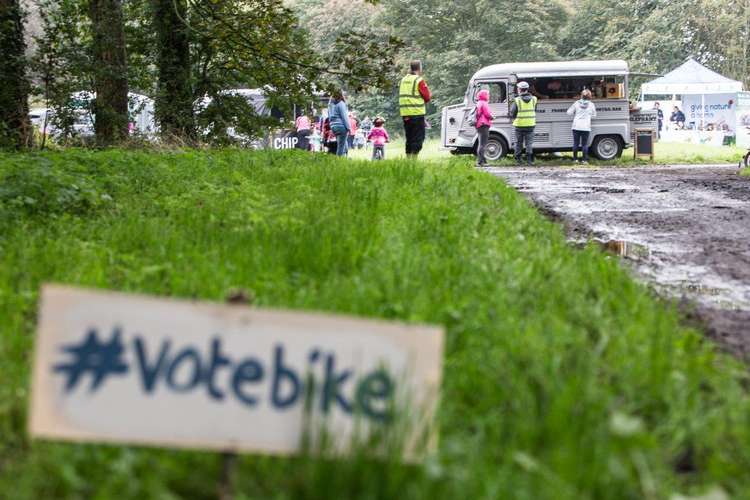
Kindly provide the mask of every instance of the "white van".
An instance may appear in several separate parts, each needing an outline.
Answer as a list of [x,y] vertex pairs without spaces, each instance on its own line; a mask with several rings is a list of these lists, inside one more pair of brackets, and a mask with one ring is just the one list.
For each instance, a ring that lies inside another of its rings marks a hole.
[[598,116],[593,120],[590,139],[591,152],[599,159],[610,160],[621,156],[623,149],[632,146],[631,125],[637,123],[638,128],[657,128],[656,113],[651,111],[630,110],[628,98],[628,64],[623,60],[571,61],[499,64],[485,67],[476,72],[470,80],[463,103],[443,108],[441,136],[443,146],[455,153],[474,153],[477,145],[476,129],[468,123],[469,113],[474,108],[479,90],[488,89],[490,93],[489,107],[494,117],[486,150],[486,160],[495,161],[505,156],[513,149],[514,133],[509,111],[516,94],[515,84],[520,81],[528,81],[532,93],[538,97],[536,124],[534,136],[534,152],[571,151],[573,142],[571,129],[572,119],[566,112],[584,88],[591,89]]

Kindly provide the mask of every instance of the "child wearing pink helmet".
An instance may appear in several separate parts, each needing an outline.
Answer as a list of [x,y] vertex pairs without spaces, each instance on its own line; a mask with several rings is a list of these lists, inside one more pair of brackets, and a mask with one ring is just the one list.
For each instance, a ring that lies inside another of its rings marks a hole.
[[374,121],[372,130],[368,133],[367,140],[373,142],[373,153],[372,160],[381,160],[385,158],[385,145],[389,140],[389,136],[384,127],[384,119],[381,117],[377,117]]

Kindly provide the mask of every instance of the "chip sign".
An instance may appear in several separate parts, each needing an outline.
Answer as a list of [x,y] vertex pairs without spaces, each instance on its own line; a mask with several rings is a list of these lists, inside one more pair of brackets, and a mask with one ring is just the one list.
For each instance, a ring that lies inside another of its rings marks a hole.
[[404,458],[419,456],[436,444],[432,422],[441,378],[443,331],[439,328],[320,314],[259,309],[244,306],[199,302],[45,285],[41,292],[39,322],[35,349],[29,430],[34,437],[55,439],[282,454],[298,453],[306,431],[314,436],[324,429],[333,440],[336,451],[346,451],[358,431],[400,423],[406,431]]

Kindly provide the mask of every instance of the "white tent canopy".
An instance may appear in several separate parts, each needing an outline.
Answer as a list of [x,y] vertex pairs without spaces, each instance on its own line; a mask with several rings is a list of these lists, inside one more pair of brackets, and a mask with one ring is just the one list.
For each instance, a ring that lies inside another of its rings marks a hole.
[[[674,102],[677,95],[681,95],[684,102],[690,96],[700,96],[700,104],[695,103],[700,111],[700,129],[704,130],[706,126],[706,95],[718,97],[723,94],[735,94],[743,90],[742,82],[730,79],[704,66],[691,57],[678,67],[665,75],[642,85],[641,90],[641,101],[645,95],[658,95],[671,94]],[[726,107],[731,110],[731,101]],[[722,107],[711,104],[712,108]]]
[[743,83],[723,76],[707,68],[692,58],[690,58],[680,66],[661,77],[644,84],[641,90],[642,95],[670,94],[687,95],[685,94],[699,95],[728,93],[742,91]]

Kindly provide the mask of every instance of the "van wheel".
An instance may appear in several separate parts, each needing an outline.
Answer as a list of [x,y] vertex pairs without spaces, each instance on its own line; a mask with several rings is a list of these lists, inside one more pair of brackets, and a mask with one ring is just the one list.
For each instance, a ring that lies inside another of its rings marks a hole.
[[503,158],[508,154],[509,148],[504,138],[498,135],[492,134],[494,135],[490,135],[485,150],[485,158],[489,161],[497,161]]
[[623,151],[623,144],[621,138],[617,136],[597,136],[594,140],[592,146],[592,153],[600,160],[606,161],[613,160],[620,157]]

